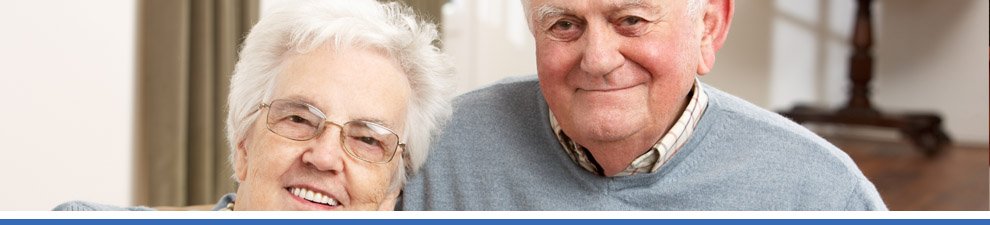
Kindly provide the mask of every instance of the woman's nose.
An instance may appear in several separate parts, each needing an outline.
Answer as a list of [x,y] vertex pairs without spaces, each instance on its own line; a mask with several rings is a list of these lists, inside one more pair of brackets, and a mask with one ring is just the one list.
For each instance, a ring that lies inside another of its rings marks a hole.
[[330,126],[320,135],[310,140],[305,153],[303,154],[302,159],[306,164],[320,171],[328,171],[334,173],[342,171],[344,159],[347,153],[345,151],[340,140],[340,132],[339,128]]

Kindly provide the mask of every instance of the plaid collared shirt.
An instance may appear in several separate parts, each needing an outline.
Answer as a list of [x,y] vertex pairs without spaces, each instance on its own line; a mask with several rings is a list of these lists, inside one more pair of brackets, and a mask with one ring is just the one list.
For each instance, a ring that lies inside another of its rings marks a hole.
[[[627,176],[642,173],[651,173],[655,172],[677,152],[687,141],[690,137],[708,105],[709,100],[707,94],[703,91],[699,81],[695,79],[694,85],[690,99],[686,108],[679,118],[671,128],[656,144],[646,152],[637,158],[624,170],[613,176]],[[558,140],[572,160],[581,167],[588,171],[601,176],[605,176],[597,164],[593,162],[592,157],[587,149],[570,139],[570,138],[561,130],[551,110],[549,117],[551,126]]]

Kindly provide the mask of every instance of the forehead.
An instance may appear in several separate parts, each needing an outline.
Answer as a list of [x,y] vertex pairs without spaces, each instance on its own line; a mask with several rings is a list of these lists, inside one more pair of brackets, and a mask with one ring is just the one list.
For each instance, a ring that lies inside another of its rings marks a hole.
[[543,16],[558,14],[574,14],[584,12],[605,12],[618,11],[630,9],[658,9],[667,4],[674,2],[670,0],[599,0],[591,1],[569,0],[533,0],[529,6],[531,10],[536,17],[535,19],[539,19]]
[[281,72],[276,79],[274,91],[271,99],[289,99],[301,101],[317,107],[327,115],[328,119],[339,120],[363,120],[379,122],[393,128],[402,123],[411,89],[405,74],[394,59],[381,51],[364,48],[343,48],[335,51],[332,46],[326,45],[304,54],[294,55],[285,59]]

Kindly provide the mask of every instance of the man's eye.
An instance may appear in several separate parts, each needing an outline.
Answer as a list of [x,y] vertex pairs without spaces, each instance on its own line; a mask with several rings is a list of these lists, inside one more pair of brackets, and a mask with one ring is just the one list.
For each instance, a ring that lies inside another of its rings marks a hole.
[[632,26],[637,25],[643,22],[645,22],[645,20],[639,17],[624,17],[621,22],[623,26]]
[[556,23],[555,22],[553,29],[560,30],[567,30],[572,29],[575,25],[574,23],[567,21],[560,21]]
[[583,30],[580,23],[575,22],[571,20],[560,20],[551,25],[548,32],[553,39],[564,41],[568,41],[573,40],[579,37]]
[[641,17],[633,16],[628,16],[620,19],[615,23],[618,25],[615,25],[618,32],[624,35],[629,36],[637,36],[642,35],[650,30],[648,25],[650,21],[646,20]]

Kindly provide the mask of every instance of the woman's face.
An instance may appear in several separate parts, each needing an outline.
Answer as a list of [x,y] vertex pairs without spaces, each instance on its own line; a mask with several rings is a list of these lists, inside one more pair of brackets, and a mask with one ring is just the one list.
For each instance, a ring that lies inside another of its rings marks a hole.
[[[392,210],[399,190],[389,190],[399,163],[403,149],[398,147],[393,158],[388,163],[378,164],[358,159],[346,153],[341,141],[341,127],[327,124],[323,132],[309,140],[297,141],[284,137],[269,130],[266,123],[269,109],[262,109],[257,114],[256,120],[243,139],[237,144],[235,173],[239,182],[235,210]],[[348,49],[334,53],[328,45],[304,54],[292,56],[285,61],[282,72],[277,79],[272,100],[290,100],[309,104],[325,114],[327,121],[342,125],[349,121],[375,121],[403,137],[407,101],[412,92],[405,75],[395,61],[380,51],[365,49]],[[316,197],[306,195],[310,190]],[[304,194],[297,194],[300,189]]]

